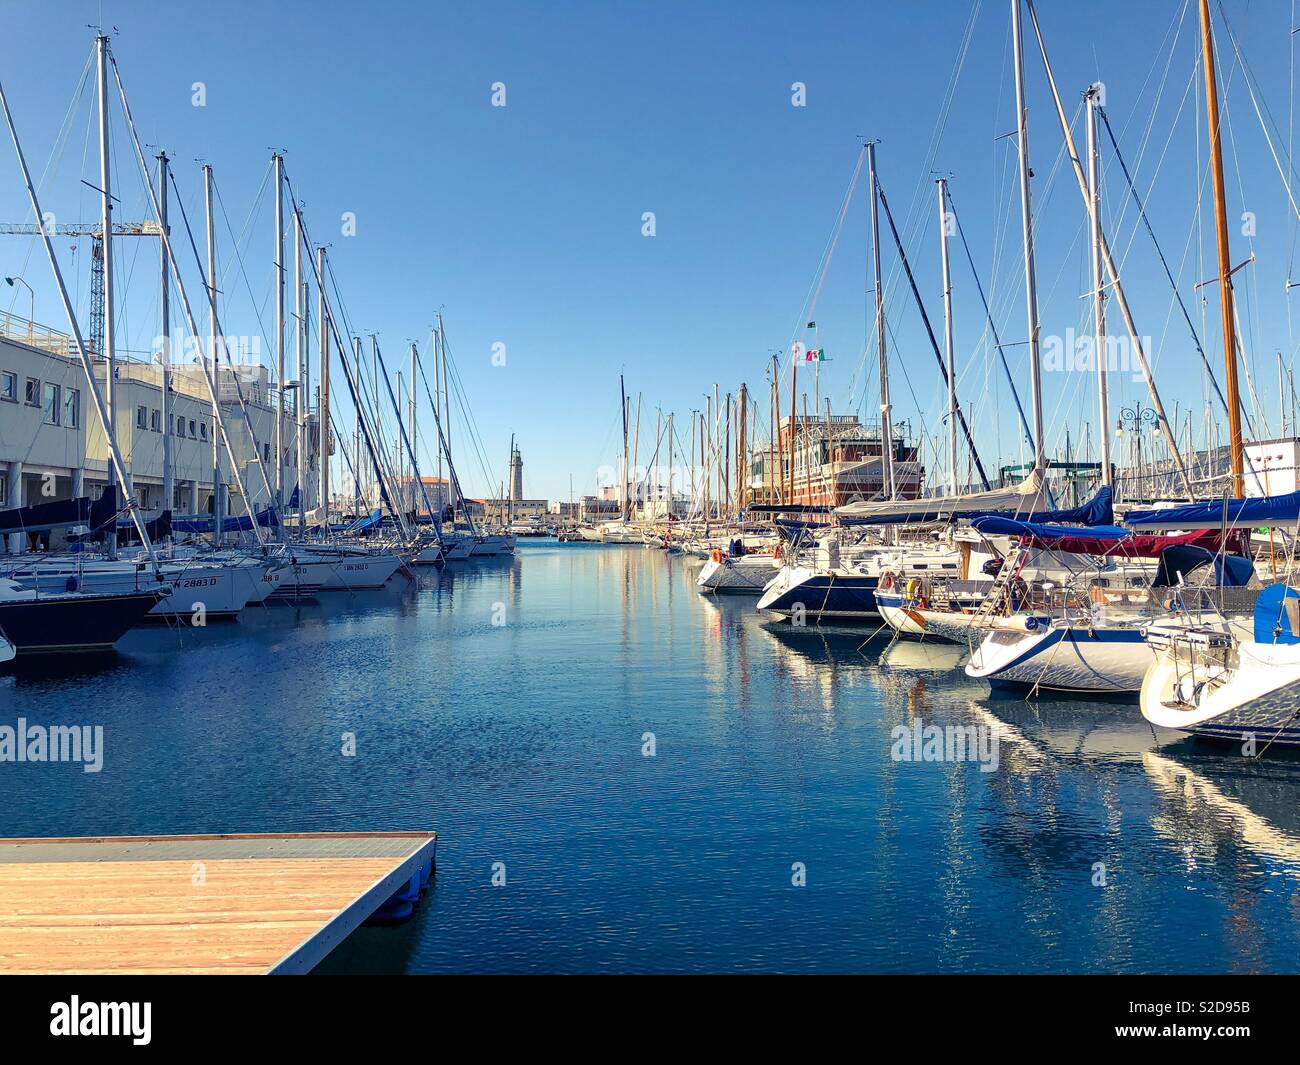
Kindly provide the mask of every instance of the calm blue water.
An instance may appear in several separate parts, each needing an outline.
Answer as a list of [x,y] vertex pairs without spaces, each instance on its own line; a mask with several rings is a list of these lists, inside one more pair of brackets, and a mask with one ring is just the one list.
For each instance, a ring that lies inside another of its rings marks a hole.
[[[1239,972],[1300,970],[1300,762],[1280,756],[1252,765],[1231,751],[1153,735],[1132,705],[992,699],[943,648],[878,640],[861,650],[862,630],[781,630],[763,624],[749,599],[710,600],[694,590],[695,565],[642,548],[524,543],[517,558],[456,569],[417,587],[399,581],[386,592],[330,598],[306,608],[265,607],[204,631],[134,630],[107,664],[69,676],[0,675],[0,722],[103,723],[106,767],[97,776],[68,765],[0,765],[0,836],[251,831],[435,829],[440,833],[436,886],[413,921],[396,929],[361,929],[322,966],[330,971],[510,971]],[[972,724],[1002,729],[996,772],[969,762],[893,761],[891,728],[918,718],[926,724]],[[356,733],[356,757],[340,756],[342,733]],[[642,756],[643,733],[655,734],[656,757]],[[803,862],[807,886],[792,886],[792,865]],[[506,885],[491,885],[495,862],[505,863]],[[1106,863],[1106,886],[1093,886],[1095,863]]]

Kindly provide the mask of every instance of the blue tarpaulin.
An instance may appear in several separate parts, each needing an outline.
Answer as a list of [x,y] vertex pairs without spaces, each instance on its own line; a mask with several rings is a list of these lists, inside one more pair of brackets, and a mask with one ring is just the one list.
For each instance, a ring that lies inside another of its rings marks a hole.
[[1254,641],[1261,644],[1300,644],[1300,633],[1292,631],[1290,620],[1284,607],[1286,600],[1300,598],[1300,592],[1284,584],[1266,586],[1257,599],[1253,617]]
[[1161,553],[1159,566],[1153,582],[1153,587],[1171,587],[1179,584],[1179,579],[1206,565],[1213,565],[1215,570],[1215,585],[1223,587],[1246,587],[1254,573],[1253,563],[1248,559],[1237,555],[1216,553],[1205,548],[1189,545],[1170,546]]
[[1130,529],[1107,524],[1089,527],[1074,525],[1060,525],[1018,520],[997,515],[977,517],[971,523],[974,528],[985,535],[999,535],[1031,537],[1046,542],[1065,537],[1084,537],[1097,540],[1118,541],[1132,534]]
[[[214,528],[214,519],[210,517],[182,517],[172,519],[172,530],[177,533],[194,534],[210,534]],[[251,519],[246,515],[236,517],[226,518],[223,523],[224,532],[250,531],[253,527]],[[257,524],[262,527],[274,527],[279,524],[273,508],[268,508],[257,514]]]
[[367,530],[380,525],[382,521],[382,508],[377,508],[369,515],[346,524],[335,524],[330,526],[332,531],[341,532],[354,532]]
[[1296,523],[1300,516],[1300,491],[1288,494],[1239,499],[1220,500],[1209,502],[1131,511],[1125,518],[1125,524],[1134,529],[1207,529],[1221,527],[1225,522],[1230,526],[1271,526]]

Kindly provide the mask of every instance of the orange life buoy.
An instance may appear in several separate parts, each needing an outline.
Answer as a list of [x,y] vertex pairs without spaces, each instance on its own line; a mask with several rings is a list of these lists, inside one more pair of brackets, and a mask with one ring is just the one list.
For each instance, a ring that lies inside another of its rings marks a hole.
[[713,562],[718,563],[722,562],[722,552],[718,549],[714,549],[711,553],[711,558]]

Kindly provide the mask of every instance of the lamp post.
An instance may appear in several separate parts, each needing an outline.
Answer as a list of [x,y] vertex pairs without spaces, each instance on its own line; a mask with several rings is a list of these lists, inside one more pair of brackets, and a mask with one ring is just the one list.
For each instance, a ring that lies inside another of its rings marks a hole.
[[28,290],[31,307],[28,322],[28,338],[29,342],[33,339],[34,317],[34,291],[30,285],[20,276],[6,276],[5,281],[11,287],[16,287],[19,283]]
[[1159,422],[1158,415],[1154,408],[1145,406],[1139,401],[1132,406],[1123,408],[1120,413],[1116,428],[1116,436],[1122,439],[1126,429],[1133,434],[1131,438],[1135,456],[1135,465],[1138,480],[1134,495],[1140,495],[1142,472],[1142,439],[1144,428],[1157,426]]

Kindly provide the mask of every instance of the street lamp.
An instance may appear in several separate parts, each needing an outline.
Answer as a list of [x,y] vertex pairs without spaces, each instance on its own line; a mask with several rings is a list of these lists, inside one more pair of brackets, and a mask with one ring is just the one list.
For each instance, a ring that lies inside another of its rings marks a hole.
[[1144,406],[1139,400],[1134,406],[1122,408],[1116,427],[1116,436],[1122,438],[1126,428],[1133,433],[1133,443],[1135,454],[1135,464],[1138,480],[1138,489],[1135,494],[1140,495],[1142,471],[1142,439],[1144,427],[1155,427],[1160,421],[1154,408]]
[[34,313],[34,292],[31,286],[20,276],[6,276],[5,281],[11,287],[15,287],[20,284],[28,290],[31,304],[31,308],[28,323],[28,340],[31,341],[33,337]]

